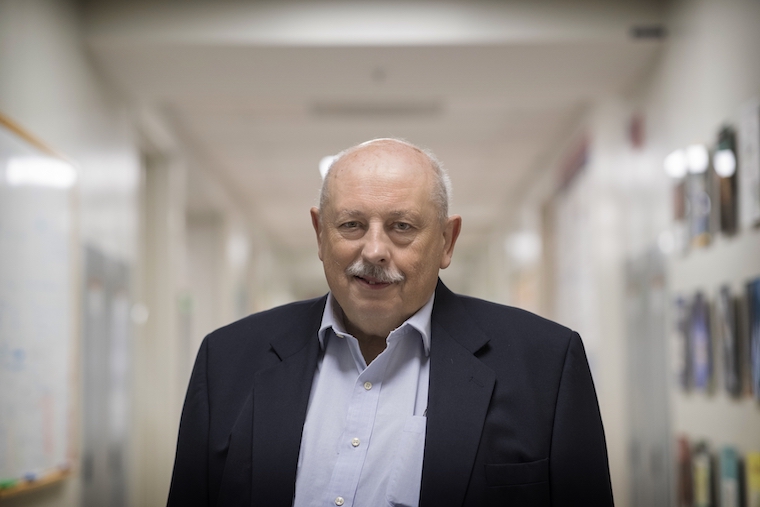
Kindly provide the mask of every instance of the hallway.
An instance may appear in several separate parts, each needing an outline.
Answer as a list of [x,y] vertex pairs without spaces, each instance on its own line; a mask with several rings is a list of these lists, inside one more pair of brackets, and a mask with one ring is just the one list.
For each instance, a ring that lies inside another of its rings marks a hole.
[[[243,316],[292,301],[324,295],[327,289],[308,212],[318,199],[321,160],[359,142],[378,137],[399,137],[432,150],[445,165],[453,184],[453,213],[463,216],[463,231],[451,266],[440,275],[452,291],[527,309],[577,330],[584,340],[603,416],[616,504],[623,507],[683,505],[683,462],[697,463],[704,444],[714,458],[715,498],[722,498],[721,465],[730,451],[747,458],[760,452],[760,387],[751,348],[760,335],[749,283],[760,278],[760,61],[760,6],[755,0],[426,2],[273,2],[0,0],[0,189],[0,412],[0,441],[0,504],[12,506],[152,506],[165,504],[183,398],[197,349],[207,333]],[[29,157],[56,161],[72,179],[52,184],[36,173]],[[31,469],[42,478],[54,468],[60,480],[26,493],[12,494]],[[22,292],[13,287],[55,282],[56,293]],[[56,309],[46,331],[36,324],[42,308]],[[32,180],[14,180],[14,162],[27,157],[19,172]],[[51,235],[19,240],[50,223]],[[712,156],[731,151],[733,167]],[[45,346],[56,347],[57,359],[45,356]],[[57,255],[30,255],[42,246]],[[696,456],[678,458],[685,447]]]

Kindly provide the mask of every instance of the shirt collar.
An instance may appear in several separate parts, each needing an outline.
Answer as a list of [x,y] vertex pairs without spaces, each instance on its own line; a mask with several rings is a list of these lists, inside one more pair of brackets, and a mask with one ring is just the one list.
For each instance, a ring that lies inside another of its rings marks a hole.
[[[333,295],[329,292],[318,334],[321,349],[325,350],[325,339],[328,329],[332,328],[336,334],[349,334],[345,329],[343,321],[343,312]],[[431,317],[435,294],[434,292],[425,305],[397,328],[400,329],[407,325],[418,331],[422,339],[425,355],[429,357],[431,340]]]

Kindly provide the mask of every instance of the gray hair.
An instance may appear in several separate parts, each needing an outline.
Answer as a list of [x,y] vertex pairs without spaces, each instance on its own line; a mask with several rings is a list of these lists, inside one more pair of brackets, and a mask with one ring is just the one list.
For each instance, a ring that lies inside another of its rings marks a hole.
[[347,155],[361,148],[373,143],[383,141],[392,141],[402,144],[419,152],[426,156],[435,174],[435,180],[433,194],[432,198],[438,209],[439,218],[444,224],[449,215],[449,209],[451,204],[452,188],[451,181],[447,173],[438,159],[430,150],[419,147],[403,139],[397,138],[377,138],[359,144],[346,149],[334,156],[323,178],[319,196],[319,210],[324,209],[330,197],[329,194],[328,181],[331,168],[340,160]]

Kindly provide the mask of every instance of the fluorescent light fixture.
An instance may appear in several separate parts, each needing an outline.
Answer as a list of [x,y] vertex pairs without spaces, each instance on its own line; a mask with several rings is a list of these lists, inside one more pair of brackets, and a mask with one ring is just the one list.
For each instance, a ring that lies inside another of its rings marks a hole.
[[229,261],[233,266],[238,267],[244,266],[249,256],[249,245],[246,237],[239,233],[236,233],[229,236],[227,242],[227,257]]
[[660,250],[663,254],[668,254],[672,253],[675,249],[675,238],[672,232],[667,230],[661,232],[658,236],[657,243]]
[[686,147],[686,155],[689,172],[696,174],[700,174],[705,172],[709,165],[709,154],[707,148],[701,144],[694,144]]
[[77,177],[76,170],[71,164],[55,158],[34,156],[25,156],[9,158],[6,169],[6,182],[12,186],[40,186],[58,188],[68,188],[74,185]]
[[331,155],[330,156],[326,156],[321,159],[319,163],[319,172],[323,180],[326,176],[328,171],[329,171],[330,167],[335,160],[337,156]]
[[135,303],[132,307],[130,313],[131,318],[134,324],[144,324],[147,322],[149,315],[149,309],[145,304],[141,303]]
[[664,161],[664,168],[666,173],[671,177],[677,179],[683,178],[687,172],[687,159],[684,150],[679,149],[674,151],[667,156]]
[[716,152],[713,157],[713,163],[716,173],[723,178],[727,178],[733,176],[736,170],[736,158],[734,152],[729,149],[723,149]]
[[506,250],[518,264],[529,264],[536,261],[540,258],[542,248],[541,239],[535,232],[527,231],[515,233],[506,238],[504,245]]

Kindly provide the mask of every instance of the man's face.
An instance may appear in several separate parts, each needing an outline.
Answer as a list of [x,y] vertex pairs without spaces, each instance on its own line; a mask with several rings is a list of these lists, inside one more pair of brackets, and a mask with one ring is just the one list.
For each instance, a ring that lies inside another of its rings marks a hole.
[[[369,335],[384,337],[425,304],[435,289],[439,270],[449,265],[461,221],[460,217],[451,217],[443,224],[433,197],[435,175],[426,156],[403,144],[391,141],[378,141],[346,155],[330,170],[329,198],[323,210],[312,209],[312,219],[318,238],[319,256],[323,263],[328,285],[344,312],[348,326],[352,326]],[[383,281],[382,272],[395,273],[397,281]],[[356,265],[380,268],[379,273],[369,269],[356,269]]]

